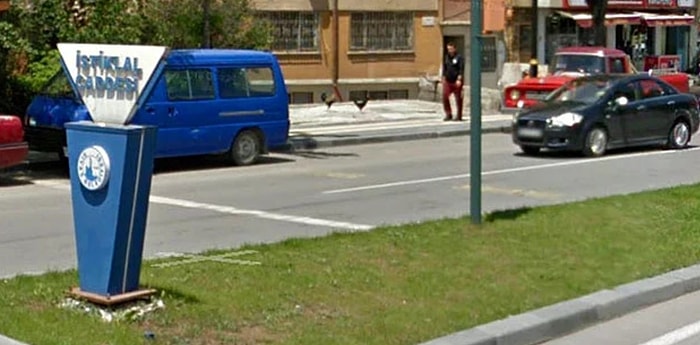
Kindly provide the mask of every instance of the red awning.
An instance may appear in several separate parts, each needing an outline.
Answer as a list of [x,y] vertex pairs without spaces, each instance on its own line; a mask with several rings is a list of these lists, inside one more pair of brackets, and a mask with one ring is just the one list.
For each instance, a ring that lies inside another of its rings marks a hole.
[[[635,13],[607,13],[605,17],[605,26],[613,26],[626,24],[631,25],[636,25],[641,24],[642,18],[641,14]],[[564,16],[574,19],[580,27],[587,28],[592,26],[592,18],[591,14],[582,13],[578,14],[574,14],[560,11],[559,13]]]
[[668,15],[645,13],[637,13],[640,14],[646,26],[690,26],[695,25],[695,20],[693,16],[689,15]]

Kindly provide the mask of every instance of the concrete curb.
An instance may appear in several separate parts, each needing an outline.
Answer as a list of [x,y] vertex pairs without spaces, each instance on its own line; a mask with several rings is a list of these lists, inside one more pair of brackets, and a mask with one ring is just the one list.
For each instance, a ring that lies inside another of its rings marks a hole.
[[4,336],[0,334],[0,345],[28,345],[10,338]]
[[566,335],[601,322],[610,320],[651,305],[670,300],[688,293],[700,290],[700,264],[673,271],[657,276],[640,280],[573,299],[489,323],[422,343],[419,345],[534,345]]
[[[291,152],[297,150],[305,150],[341,146],[391,142],[440,138],[447,137],[470,135],[471,129],[456,129],[454,130],[430,131],[414,133],[404,133],[364,136],[349,138],[330,139],[318,140],[313,138],[312,136],[308,137],[303,136],[291,137],[287,146],[277,151],[283,152]],[[511,128],[508,126],[495,126],[491,127],[482,127],[482,133],[510,133]]]

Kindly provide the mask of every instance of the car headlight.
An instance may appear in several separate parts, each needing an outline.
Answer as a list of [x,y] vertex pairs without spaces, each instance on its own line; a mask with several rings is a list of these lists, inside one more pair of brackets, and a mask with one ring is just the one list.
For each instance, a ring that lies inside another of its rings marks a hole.
[[570,127],[575,125],[581,122],[584,117],[579,114],[574,113],[568,112],[552,118],[548,120],[548,124],[553,127]]
[[511,90],[510,96],[511,100],[516,100],[520,98],[520,92],[517,90],[513,90],[512,92]]

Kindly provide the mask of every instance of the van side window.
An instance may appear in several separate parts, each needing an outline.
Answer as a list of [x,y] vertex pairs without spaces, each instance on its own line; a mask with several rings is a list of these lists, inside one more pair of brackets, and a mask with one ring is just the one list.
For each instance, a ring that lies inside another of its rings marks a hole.
[[273,76],[272,68],[246,68],[248,79],[250,83],[251,97],[267,97],[274,96],[275,92],[275,84]]
[[221,98],[242,98],[249,97],[249,90],[248,83],[244,69],[240,68],[222,68],[218,70],[218,83],[220,95]]
[[215,97],[211,70],[203,69],[192,69],[188,70],[167,70],[165,74],[168,96],[169,100],[191,100],[212,99]]
[[221,98],[237,98],[260,97],[267,97],[274,96],[275,92],[275,86],[272,69],[268,68],[220,68],[218,71],[218,85]]

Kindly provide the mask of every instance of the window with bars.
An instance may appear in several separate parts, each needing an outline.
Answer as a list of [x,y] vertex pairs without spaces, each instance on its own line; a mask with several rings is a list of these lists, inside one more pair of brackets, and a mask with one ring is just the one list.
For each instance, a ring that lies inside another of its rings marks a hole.
[[273,40],[272,51],[300,52],[315,52],[319,50],[318,38],[319,34],[319,18],[318,13],[312,12],[300,12],[282,11],[280,12],[262,12],[261,17],[265,19],[271,24]]
[[413,13],[409,12],[363,12],[361,13],[352,13],[351,18],[351,51],[408,51],[413,50]]

